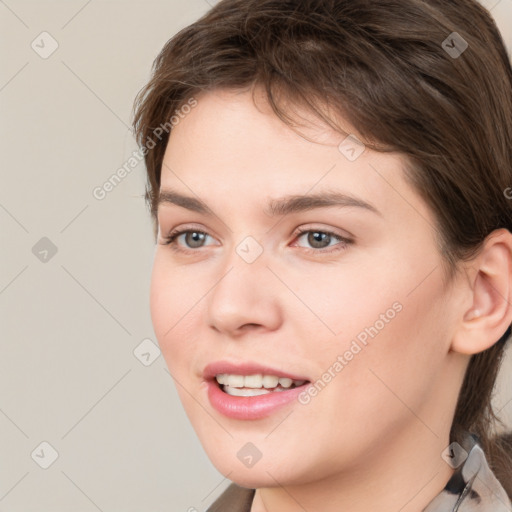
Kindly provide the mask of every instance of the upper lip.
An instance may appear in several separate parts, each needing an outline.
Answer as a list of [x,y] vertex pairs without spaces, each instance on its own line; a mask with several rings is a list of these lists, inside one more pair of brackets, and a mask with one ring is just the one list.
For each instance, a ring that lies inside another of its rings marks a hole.
[[287,377],[293,380],[304,380],[306,381],[310,380],[306,377],[294,374],[254,362],[240,362],[236,363],[225,361],[217,361],[209,364],[204,368],[203,377],[206,380],[213,380],[217,374],[223,374],[244,375],[244,376],[257,374],[277,376],[278,377]]

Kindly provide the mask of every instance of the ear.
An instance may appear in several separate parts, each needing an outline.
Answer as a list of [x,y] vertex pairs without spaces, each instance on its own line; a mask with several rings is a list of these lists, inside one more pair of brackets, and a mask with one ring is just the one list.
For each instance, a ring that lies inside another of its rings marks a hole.
[[489,348],[497,342],[506,331],[512,322],[512,234],[506,229],[502,228],[492,232],[486,239],[482,248],[477,257],[471,263],[469,299],[472,307],[461,310],[460,324],[452,339],[451,349],[456,352],[469,355],[481,352]]

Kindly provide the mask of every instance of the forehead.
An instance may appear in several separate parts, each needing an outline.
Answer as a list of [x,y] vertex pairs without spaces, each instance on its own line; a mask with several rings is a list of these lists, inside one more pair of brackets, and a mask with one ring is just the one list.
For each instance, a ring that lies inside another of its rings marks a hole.
[[[356,159],[346,157],[346,134],[337,133],[311,114],[297,109],[304,124],[299,130],[305,137],[293,130],[275,115],[265,99],[256,93],[256,105],[250,92],[217,90],[195,96],[197,104],[172,130],[165,153],[161,177],[162,189],[171,188],[189,196],[193,195],[209,204],[213,197],[243,206],[258,200],[263,209],[268,199],[291,194],[304,194],[328,189],[353,194],[373,204],[386,216],[397,219],[404,214],[418,214],[426,220],[432,219],[429,210],[417,193],[404,179],[405,156],[395,153],[380,153],[358,146],[355,151],[365,149]],[[346,122],[343,127],[350,135],[355,131]]]

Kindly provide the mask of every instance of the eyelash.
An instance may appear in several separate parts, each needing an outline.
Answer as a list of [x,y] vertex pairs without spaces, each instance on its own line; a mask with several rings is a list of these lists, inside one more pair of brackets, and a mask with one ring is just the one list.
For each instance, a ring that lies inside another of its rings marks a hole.
[[[333,253],[347,249],[347,246],[353,243],[353,240],[351,240],[335,233],[327,230],[299,228],[294,238],[299,238],[304,234],[313,232],[314,233],[321,233],[337,240],[342,243],[337,244],[337,248],[328,250],[328,247],[319,249],[300,247],[308,253]],[[180,235],[188,233],[197,233],[209,236],[207,232],[197,229],[179,229],[171,231],[171,233],[163,239],[162,245],[167,245],[174,251],[188,254],[193,253],[197,253],[200,248],[192,249],[185,249],[181,248],[177,245],[176,240]]]

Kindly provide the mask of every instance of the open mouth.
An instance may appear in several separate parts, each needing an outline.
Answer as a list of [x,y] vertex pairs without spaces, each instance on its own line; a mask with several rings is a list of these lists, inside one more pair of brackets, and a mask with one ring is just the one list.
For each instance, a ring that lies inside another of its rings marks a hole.
[[219,361],[206,366],[202,376],[207,384],[207,391],[208,399],[212,407],[225,416],[236,420],[254,420],[263,419],[275,413],[281,408],[294,403],[299,396],[307,386],[311,385],[311,380],[307,379],[305,374],[292,374],[284,370],[273,368],[250,362],[239,364]]
[[248,397],[257,396],[279,392],[284,392],[302,386],[309,384],[309,380],[296,380],[286,377],[280,377],[272,375],[255,374],[251,375],[217,374],[215,380],[222,391],[227,394],[233,396]]

